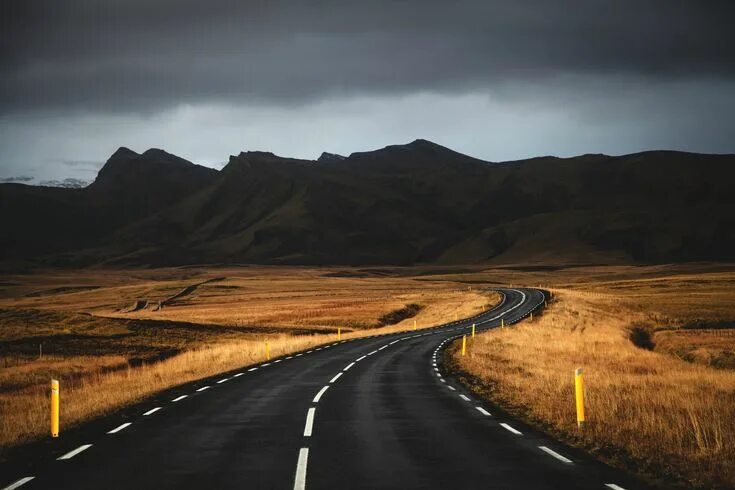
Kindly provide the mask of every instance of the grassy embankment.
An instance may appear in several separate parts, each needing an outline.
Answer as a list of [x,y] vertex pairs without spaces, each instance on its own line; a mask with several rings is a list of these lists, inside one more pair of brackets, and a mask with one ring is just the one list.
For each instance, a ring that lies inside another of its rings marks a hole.
[[46,272],[2,277],[0,290],[0,449],[44,436],[48,429],[48,382],[53,376],[62,382],[62,427],[67,427],[134,402],[173,386],[265,360],[265,341],[274,357],[336,340],[336,327],[342,327],[342,339],[413,328],[414,318],[420,328],[437,324],[455,316],[471,316],[490,306],[498,297],[469,290],[465,285],[410,276],[389,277],[382,271],[343,274],[339,270],[294,268],[235,268],[227,269],[174,269],[143,271]]
[[[493,278],[551,284],[555,299],[542,316],[513,327],[482,334],[470,343],[468,356],[459,356],[456,343],[452,347],[451,357],[473,390],[509,411],[576,446],[584,447],[605,461],[655,476],[667,486],[675,482],[704,487],[735,487],[735,372],[731,369],[735,343],[732,327],[735,319],[735,274],[687,267],[570,269],[544,274],[535,273],[476,275],[473,281]],[[588,427],[577,430],[573,397],[573,370],[581,366],[585,373]]]

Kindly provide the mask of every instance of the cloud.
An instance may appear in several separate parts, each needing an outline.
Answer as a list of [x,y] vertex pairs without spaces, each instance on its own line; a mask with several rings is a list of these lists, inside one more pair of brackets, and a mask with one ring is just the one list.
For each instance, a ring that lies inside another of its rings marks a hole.
[[401,95],[427,90],[458,94],[516,81],[544,81],[562,74],[606,76],[613,75],[653,79],[730,78],[735,70],[735,32],[729,25],[735,11],[732,1],[672,2],[665,0],[577,1],[572,8],[565,0],[536,0],[521,2],[513,0],[445,2],[428,0],[287,2],[281,1],[156,1],[101,2],[94,0],[4,2],[0,74],[0,112],[5,113],[31,111],[156,112],[182,103],[226,103],[275,105],[294,107],[317,100],[356,95]]

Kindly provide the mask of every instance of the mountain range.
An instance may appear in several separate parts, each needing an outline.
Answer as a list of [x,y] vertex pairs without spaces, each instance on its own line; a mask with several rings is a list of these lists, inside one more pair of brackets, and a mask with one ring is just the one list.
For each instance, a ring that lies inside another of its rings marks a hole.
[[1,257],[6,262],[28,261],[43,265],[151,266],[217,263],[305,264],[530,263],[650,263],[692,261],[723,261],[735,259],[735,155],[708,155],[669,151],[653,151],[621,156],[589,154],[570,158],[542,157],[510,162],[486,162],[422,139],[418,141],[345,156],[325,153],[317,160],[290,159],[265,152],[244,152],[232,157],[220,172],[154,148],[140,154],[122,147],[109,158],[92,184],[83,188],[38,187],[17,183],[0,183]]

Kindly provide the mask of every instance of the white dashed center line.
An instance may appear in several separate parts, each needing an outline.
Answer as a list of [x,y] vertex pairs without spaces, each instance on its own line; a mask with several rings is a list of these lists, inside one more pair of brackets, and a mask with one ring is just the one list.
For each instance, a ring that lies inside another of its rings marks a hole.
[[217,380],[217,384],[221,384],[228,381],[230,379],[228,378],[224,378],[222,379],[218,381]]
[[330,384],[335,382],[341,377],[343,373],[341,372],[336,375],[330,380]]
[[313,403],[318,403],[323,395],[327,390],[329,387],[329,385],[326,385],[320,390],[314,398],[313,401]]
[[346,366],[343,370],[343,371],[347,371],[348,370],[355,365],[355,362],[352,362]]
[[447,386],[450,390],[455,391],[457,390],[452,386]]
[[67,460],[72,458],[84,451],[92,447],[92,444],[85,444],[57,458],[57,460]]
[[131,423],[124,423],[119,426],[107,432],[107,434],[114,434],[119,432],[123,430],[129,426],[133,424]]
[[245,373],[239,372],[241,373],[238,373],[233,376],[234,378],[242,376]]
[[188,395],[182,395],[172,400],[172,402],[177,402],[182,400],[188,397]]
[[35,478],[34,476],[27,476],[29,477],[24,477],[20,479],[8,486],[3,489],[4,490],[14,490],[25,484],[29,482]]
[[308,460],[308,456],[309,448],[301,448],[299,453],[294,484],[294,490],[305,490],[306,486],[306,476]]
[[368,356],[365,355],[357,359],[356,360],[355,362],[359,362],[363,360]]
[[522,433],[506,423],[500,423],[501,426],[512,433],[518,435],[522,435]]
[[565,463],[572,463],[572,461],[571,460],[552,450],[545,446],[539,446],[539,449],[557,459]]
[[162,407],[156,407],[142,414],[145,416],[151,415],[152,414],[160,410],[161,410]]
[[315,413],[316,408],[312,407],[308,409],[306,421],[303,435],[306,437],[310,437],[312,434],[313,425]]
[[613,490],[625,490],[624,488],[620,486],[613,483],[607,483],[609,484],[605,484],[605,486]]
[[202,387],[196,390],[197,392],[201,392],[206,390],[210,388],[211,387],[207,385],[207,386]]
[[462,394],[458,396],[465,401],[469,402],[471,400],[468,397]]

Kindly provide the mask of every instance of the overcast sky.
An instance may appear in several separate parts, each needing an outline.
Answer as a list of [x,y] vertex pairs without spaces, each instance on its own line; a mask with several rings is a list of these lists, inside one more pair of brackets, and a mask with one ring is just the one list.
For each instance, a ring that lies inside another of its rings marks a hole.
[[140,152],[154,146],[217,169],[240,150],[267,150],[286,156],[316,158],[323,151],[347,154],[425,138],[482,159],[501,161],[548,154],[567,156],[584,153],[622,154],[649,149],[671,149],[715,153],[735,153],[735,1],[620,0],[388,1],[193,1],[31,0],[0,4],[0,178],[28,176],[38,179],[91,178],[117,146],[126,146]]

